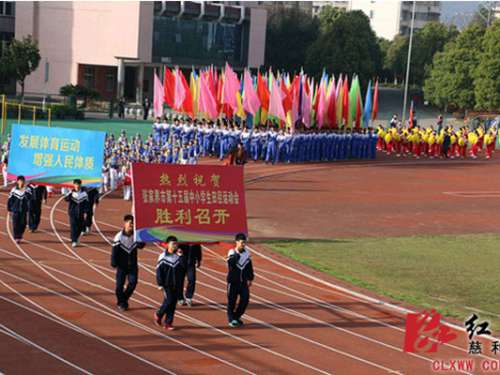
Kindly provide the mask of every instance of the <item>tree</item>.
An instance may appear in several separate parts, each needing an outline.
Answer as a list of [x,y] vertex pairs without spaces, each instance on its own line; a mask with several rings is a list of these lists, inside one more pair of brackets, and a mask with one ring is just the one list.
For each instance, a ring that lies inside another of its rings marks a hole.
[[313,74],[318,75],[325,69],[333,74],[346,73],[350,76],[357,74],[362,82],[366,82],[380,71],[382,64],[381,52],[375,34],[371,28],[368,17],[361,11],[337,12],[332,12],[327,8],[320,13],[320,23],[322,27],[319,37],[310,47],[307,52],[306,64],[307,70]]
[[297,7],[290,8],[278,7],[270,12],[267,23],[265,61],[265,66],[284,70],[288,72],[298,71],[304,66],[307,47],[316,40],[318,33],[318,20],[314,18],[309,14]]
[[[431,64],[435,53],[443,50],[445,44],[456,37],[458,35],[458,31],[455,26],[449,26],[436,22],[429,22],[421,29],[416,31],[414,35],[410,68],[410,82],[417,85],[423,84],[427,67]],[[398,79],[403,80],[405,77],[409,42],[409,36],[396,36],[389,47],[387,54],[386,67],[390,69]]]
[[377,38],[377,43],[378,43],[381,54],[382,69],[381,69],[379,73],[379,77],[385,79],[389,79],[393,78],[391,72],[386,63],[387,61],[387,56],[391,43],[389,40],[382,38]]
[[476,68],[474,74],[474,89],[476,105],[476,109],[494,111],[500,110],[500,24],[500,20],[496,20],[491,26],[486,29],[482,44],[482,51],[479,55],[479,63]]
[[472,23],[460,33],[456,40],[448,42],[445,46],[443,52],[439,52],[435,54],[432,65],[429,68],[429,73],[424,84],[424,92],[425,98],[435,105],[447,109],[472,109],[475,104],[474,90],[472,89],[474,80],[474,73],[479,62],[479,58],[485,29],[477,23]]
[[99,93],[94,90],[81,85],[76,85],[68,84],[60,88],[60,95],[69,98],[71,106],[76,106],[76,99],[81,99],[84,101],[83,106],[84,108],[86,105],[88,100],[94,100],[99,98]]
[[41,58],[38,47],[38,43],[29,35],[21,40],[13,39],[5,51],[4,55],[0,60],[0,65],[3,65],[6,72],[18,82],[21,87],[21,97],[24,98],[25,79],[29,75],[38,67]]

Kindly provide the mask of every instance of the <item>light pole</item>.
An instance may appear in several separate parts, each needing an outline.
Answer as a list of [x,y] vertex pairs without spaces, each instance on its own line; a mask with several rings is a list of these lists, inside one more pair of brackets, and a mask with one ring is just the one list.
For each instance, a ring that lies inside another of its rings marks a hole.
[[412,46],[412,41],[415,15],[416,1],[414,0],[413,3],[412,11],[412,15],[410,29],[409,44],[407,61],[406,76],[405,80],[404,97],[403,109],[402,118],[402,125],[404,126],[406,112],[406,108],[408,95],[408,87],[410,70],[410,66]]

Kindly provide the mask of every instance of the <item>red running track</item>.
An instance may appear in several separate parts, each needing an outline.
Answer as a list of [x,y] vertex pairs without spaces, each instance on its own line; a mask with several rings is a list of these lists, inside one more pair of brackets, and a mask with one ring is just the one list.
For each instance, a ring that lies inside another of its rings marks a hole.
[[[404,353],[402,349],[404,337],[404,306],[393,307],[322,274],[308,269],[258,246],[251,249],[257,276],[251,291],[251,303],[244,318],[246,326],[239,329],[228,329],[225,314],[225,264],[222,257],[227,251],[227,246],[221,245],[204,249],[204,261],[199,273],[194,307],[179,307],[176,316],[176,331],[166,332],[152,324],[152,313],[160,302],[161,296],[155,285],[154,270],[158,249],[150,246],[141,253],[140,281],[128,313],[115,310],[114,274],[109,265],[110,249],[109,240],[118,231],[123,214],[130,211],[130,204],[121,200],[117,192],[103,199],[97,211],[94,233],[82,238],[82,246],[74,250],[67,245],[69,232],[65,203],[56,197],[44,208],[41,232],[26,235],[26,241],[18,245],[12,240],[10,226],[5,215],[0,218],[0,334],[0,351],[9,354],[0,356],[0,371],[8,373],[25,373],[29,371],[40,373],[113,373],[130,370],[136,373],[223,374],[248,373],[288,374],[292,373],[383,374],[387,373],[420,374],[432,373],[431,364],[434,359],[466,358],[467,340],[463,331],[455,330],[459,337],[452,345],[442,346],[438,355]],[[343,168],[351,170],[347,163],[340,168],[330,165],[292,166],[266,166],[257,164],[247,167],[248,197],[251,214],[259,214],[259,194],[269,195],[269,189],[281,186],[283,179],[295,176],[299,181],[323,171],[327,175],[336,173]],[[0,208],[5,210],[6,194],[0,194]],[[354,163],[352,168],[370,168]],[[267,189],[263,194],[252,187]],[[478,362],[489,357],[477,357]],[[278,231],[276,236],[287,235]]]

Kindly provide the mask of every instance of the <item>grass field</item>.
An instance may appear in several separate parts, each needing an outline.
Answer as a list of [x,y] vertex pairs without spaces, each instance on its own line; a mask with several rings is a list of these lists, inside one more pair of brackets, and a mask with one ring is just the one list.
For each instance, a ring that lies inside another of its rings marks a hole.
[[[51,125],[52,127],[75,128],[103,131],[117,135],[118,135],[123,128],[127,133],[130,136],[140,132],[142,137],[147,137],[152,131],[152,122],[150,121],[129,120],[107,119],[87,119],[83,120],[53,120]],[[1,138],[3,140],[6,135],[10,133],[11,127],[13,123],[17,123],[17,119],[7,119],[7,126],[5,131]],[[43,126],[47,126],[47,120],[43,121],[37,121],[35,125]],[[32,125],[32,120],[22,120],[21,123],[27,125]]]
[[450,316],[462,321],[471,315],[472,311],[476,311],[481,319],[490,321],[492,330],[500,332],[499,272],[500,268],[500,235],[463,235],[461,236],[429,236],[386,238],[360,238],[318,241],[272,241],[265,244],[270,248],[291,258],[340,279],[383,295],[423,308],[435,308],[446,316]]

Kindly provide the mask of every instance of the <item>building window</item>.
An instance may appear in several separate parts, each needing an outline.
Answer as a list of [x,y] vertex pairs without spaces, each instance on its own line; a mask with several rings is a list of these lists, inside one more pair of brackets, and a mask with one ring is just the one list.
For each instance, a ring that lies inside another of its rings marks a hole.
[[5,13],[3,14],[8,15],[13,15],[13,3],[11,2],[5,2]]
[[106,90],[109,92],[113,92],[115,88],[115,84],[116,80],[114,70],[112,69],[108,69],[106,75]]
[[95,76],[95,71],[94,67],[85,67],[84,70],[84,76],[83,78],[84,86],[90,89],[92,89],[94,88]]
[[372,19],[373,19],[374,15],[374,11],[372,10],[370,10],[369,14],[369,18]]

